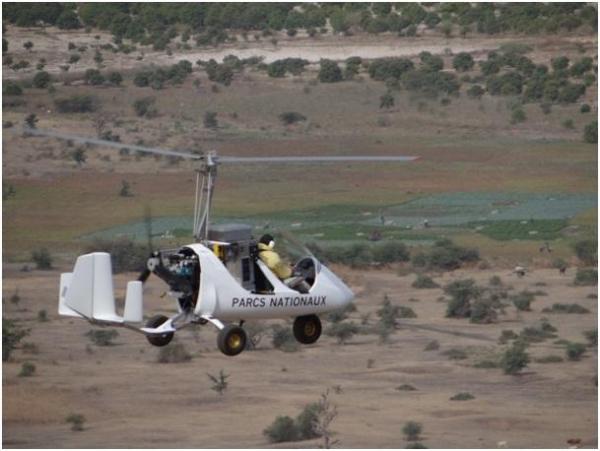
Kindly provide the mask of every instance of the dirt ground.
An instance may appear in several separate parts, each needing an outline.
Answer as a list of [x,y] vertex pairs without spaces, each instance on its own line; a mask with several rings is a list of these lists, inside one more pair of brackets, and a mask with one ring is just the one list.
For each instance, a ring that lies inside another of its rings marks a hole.
[[[498,275],[513,293],[526,289],[548,293],[536,297],[531,312],[519,312],[511,305],[495,324],[477,325],[464,320],[444,318],[446,303],[439,301],[442,289],[412,289],[413,274],[402,276],[394,269],[359,271],[336,268],[357,294],[357,311],[349,315],[357,324],[369,312],[368,324],[375,325],[377,309],[386,293],[394,303],[414,308],[418,318],[403,320],[388,344],[379,344],[376,334],[357,334],[343,346],[327,335],[294,353],[274,349],[266,335],[255,350],[230,358],[216,350],[216,331],[210,326],[180,332],[179,339],[194,357],[189,363],[157,364],[157,349],[150,346],[142,336],[120,328],[115,347],[94,347],[84,334],[93,327],[86,322],[56,316],[59,271],[21,273],[16,265],[4,265],[4,312],[32,329],[25,342],[34,343],[40,349],[33,355],[18,349],[3,367],[3,446],[8,448],[183,447],[273,447],[261,432],[279,415],[297,416],[305,405],[316,401],[328,387],[339,414],[331,426],[342,448],[406,448],[402,427],[408,420],[423,423],[422,443],[431,448],[496,448],[501,441],[511,448],[565,448],[569,439],[581,439],[581,447],[597,448],[597,348],[588,348],[581,361],[567,361],[563,345],[555,344],[557,339],[585,342],[582,332],[597,325],[596,287],[573,287],[571,273],[561,277],[556,270],[537,270],[520,279],[506,271],[464,270],[433,276],[440,285],[456,279],[470,277],[485,285],[491,276]],[[531,362],[520,376],[505,375],[500,368],[476,369],[473,364],[506,348],[497,342],[502,330],[518,332],[526,326],[538,325],[543,316],[558,329],[556,338],[529,346]],[[145,288],[146,314],[173,312],[173,305],[160,298],[163,287],[152,277]],[[547,314],[540,311],[556,302],[580,304],[590,310],[590,314]],[[211,390],[207,373],[216,374],[222,369],[229,375],[229,387],[222,397]],[[70,413],[82,413],[87,420],[82,432],[73,432],[64,420]],[[30,378],[17,376],[24,361],[35,363],[36,373]],[[443,352],[451,349],[463,349],[469,358],[451,361]],[[546,355],[562,355],[564,362],[543,364],[533,361]],[[122,294],[126,282],[135,274],[116,276],[116,291]],[[285,447],[317,447],[318,440],[281,444]],[[470,392],[476,399],[465,401],[448,400],[459,392]],[[49,322],[37,322],[37,312],[45,308],[49,313]],[[7,301],[17,288],[21,301],[16,305]],[[423,350],[434,339],[440,343],[439,350]],[[396,390],[402,384],[414,385],[415,391]]]

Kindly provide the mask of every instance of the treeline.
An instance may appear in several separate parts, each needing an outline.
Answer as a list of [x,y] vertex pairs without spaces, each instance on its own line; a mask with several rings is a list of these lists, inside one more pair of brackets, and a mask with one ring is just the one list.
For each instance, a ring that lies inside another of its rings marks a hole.
[[66,30],[84,27],[97,27],[110,32],[118,39],[126,38],[144,44],[153,44],[157,47],[163,47],[179,34],[186,43],[193,34],[198,45],[214,44],[228,39],[227,30],[256,31],[265,32],[287,30],[292,37],[298,29],[305,29],[311,36],[325,31],[328,23],[334,32],[348,34],[358,30],[373,33],[393,32],[405,36],[415,35],[420,27],[440,30],[447,34],[451,33],[453,28],[459,28],[462,35],[471,32],[494,34],[503,32],[534,33],[553,33],[564,30],[571,31],[583,26],[597,30],[597,11],[594,6],[584,3],[438,3],[190,3],[3,3],[3,19],[18,26],[55,25]]

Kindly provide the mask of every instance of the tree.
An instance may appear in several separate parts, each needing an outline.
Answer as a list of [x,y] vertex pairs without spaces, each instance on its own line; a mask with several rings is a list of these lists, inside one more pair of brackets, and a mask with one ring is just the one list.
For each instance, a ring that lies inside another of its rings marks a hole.
[[320,69],[318,74],[318,78],[320,82],[327,83],[339,82],[343,79],[341,70],[336,62],[331,60],[325,59],[321,59],[320,64]]
[[551,64],[554,71],[558,71],[567,69],[569,65],[569,58],[565,56],[560,56],[562,57],[558,57],[551,60]]
[[586,125],[584,129],[584,134],[583,138],[586,143],[591,143],[595,144],[599,141],[597,141],[598,129],[598,123],[597,121],[593,121]]
[[27,51],[31,51],[31,50],[34,46],[33,42],[29,41],[26,41],[23,45],[23,46]]
[[462,72],[468,71],[472,69],[474,65],[473,57],[467,52],[462,52],[458,54],[453,58],[453,66],[457,71]]
[[380,97],[380,109],[384,109],[382,108],[388,109],[393,107],[395,103],[395,100],[393,96],[389,90]]
[[36,88],[42,89],[47,88],[51,81],[51,77],[49,73],[44,71],[40,71],[35,74],[35,75],[32,81],[33,86]]

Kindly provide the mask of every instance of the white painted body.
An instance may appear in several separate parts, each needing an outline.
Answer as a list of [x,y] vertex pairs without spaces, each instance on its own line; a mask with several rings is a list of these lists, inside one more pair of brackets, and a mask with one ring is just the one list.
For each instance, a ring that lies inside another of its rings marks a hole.
[[[308,294],[302,294],[285,285],[259,260],[258,265],[274,288],[273,293],[263,294],[253,293],[243,288],[211,250],[201,244],[192,244],[185,247],[190,249],[198,256],[200,264],[200,284],[198,298],[194,312],[194,317],[209,320],[218,327],[222,328],[221,320],[226,322],[231,321],[296,317],[306,315],[323,313],[338,309],[350,303],[354,296],[351,290],[332,272],[314,258],[315,272],[315,281]],[[142,283],[138,281],[128,282],[125,306],[123,316],[116,313],[110,257],[109,253],[97,252],[78,257],[73,273],[63,273],[60,280],[59,315],[78,317],[101,323],[109,323],[115,325],[126,325],[126,323],[141,323],[143,316]],[[135,328],[139,331],[150,334],[176,330],[175,320],[181,313],[155,329]]]

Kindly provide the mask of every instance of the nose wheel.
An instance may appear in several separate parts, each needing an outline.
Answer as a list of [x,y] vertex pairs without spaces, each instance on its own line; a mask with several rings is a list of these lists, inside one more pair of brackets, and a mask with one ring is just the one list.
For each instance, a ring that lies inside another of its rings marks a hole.
[[322,329],[321,322],[318,316],[314,315],[308,315],[297,317],[294,322],[293,329],[294,336],[299,343],[306,344],[311,344],[317,341],[321,334]]

